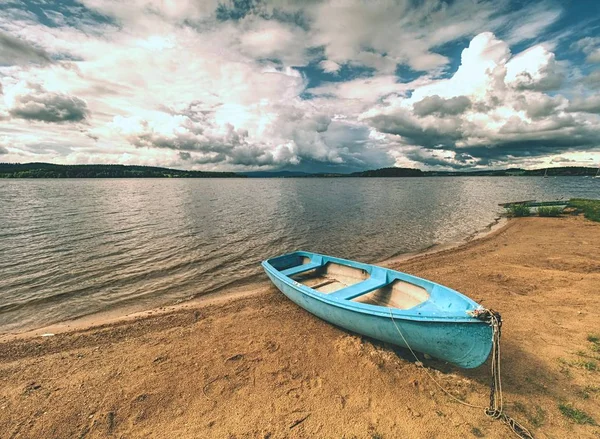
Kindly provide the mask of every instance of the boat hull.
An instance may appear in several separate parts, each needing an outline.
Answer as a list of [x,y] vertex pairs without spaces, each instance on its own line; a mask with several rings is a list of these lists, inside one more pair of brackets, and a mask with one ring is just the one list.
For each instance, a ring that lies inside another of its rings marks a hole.
[[317,296],[305,294],[293,281],[278,275],[277,271],[263,263],[266,273],[277,288],[292,301],[309,312],[328,322],[353,332],[402,347],[411,349],[454,364],[463,368],[475,368],[484,363],[490,354],[491,348],[492,329],[487,323],[475,320],[467,321],[422,321],[411,319],[405,319],[400,316],[390,314],[374,313],[358,309],[347,309],[329,301],[323,300]]

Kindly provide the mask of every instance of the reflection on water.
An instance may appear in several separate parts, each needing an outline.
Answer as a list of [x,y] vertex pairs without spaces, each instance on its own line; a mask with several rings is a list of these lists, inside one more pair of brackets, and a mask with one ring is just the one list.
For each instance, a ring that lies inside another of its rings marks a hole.
[[260,260],[299,248],[369,262],[375,262],[400,253],[420,250],[434,244],[460,240],[492,222],[500,210],[496,203],[520,199],[549,199],[576,196],[599,197],[600,180],[579,178],[439,178],[357,179],[193,179],[85,180],[13,180],[0,182],[0,331],[18,330],[35,327],[123,305],[134,305],[140,309],[174,302],[228,287],[235,283],[261,278]]

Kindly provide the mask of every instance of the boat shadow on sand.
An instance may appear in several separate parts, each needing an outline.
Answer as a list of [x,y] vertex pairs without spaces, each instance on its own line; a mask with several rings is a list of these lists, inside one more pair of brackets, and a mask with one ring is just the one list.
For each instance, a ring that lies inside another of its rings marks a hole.
[[[547,363],[527,351],[522,349],[520,345],[507,337],[503,337],[501,341],[501,357],[503,390],[508,394],[525,396],[529,399],[544,395],[557,399],[561,398],[557,392],[553,392],[552,387],[557,385],[557,381],[564,377],[549,368]],[[481,393],[481,387],[488,389],[492,380],[491,371],[491,355],[483,365],[473,369],[462,368],[445,361],[436,359],[419,352],[412,352],[408,349],[357,334],[340,327],[335,327],[350,337],[360,338],[362,344],[371,345],[374,350],[392,353],[400,362],[413,363],[420,369],[421,364],[437,382],[448,391],[454,394],[455,387],[452,381],[461,382],[461,388],[465,379],[474,384],[468,393]],[[487,393],[483,393],[484,401],[487,402]],[[382,364],[382,370],[387,370],[386,364]],[[509,400],[507,406],[512,405]],[[463,392],[458,392],[457,397]]]

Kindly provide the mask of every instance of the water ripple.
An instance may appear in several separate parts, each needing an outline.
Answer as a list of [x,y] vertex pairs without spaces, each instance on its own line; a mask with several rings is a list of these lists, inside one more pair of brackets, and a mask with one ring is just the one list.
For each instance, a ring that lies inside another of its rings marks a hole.
[[301,248],[369,262],[374,262],[400,253],[419,250],[435,244],[462,239],[492,222],[498,211],[497,203],[514,199],[597,196],[598,182],[591,179],[489,178],[415,178],[411,179],[131,180],[0,180],[0,332],[28,329],[125,305],[139,309],[168,304],[262,279],[260,261],[270,256]]

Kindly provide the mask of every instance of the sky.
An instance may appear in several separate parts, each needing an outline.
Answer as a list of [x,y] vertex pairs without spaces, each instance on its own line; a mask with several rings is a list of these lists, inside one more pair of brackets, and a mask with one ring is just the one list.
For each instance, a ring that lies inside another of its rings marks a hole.
[[467,170],[515,167],[600,166],[600,2],[593,0],[550,1],[408,0],[226,0],[0,0],[0,162],[48,162],[64,164],[121,163],[216,171],[297,170],[307,172],[348,172],[394,166],[436,170]]

